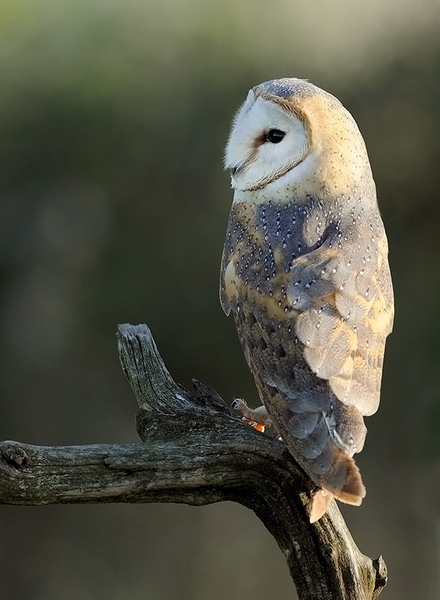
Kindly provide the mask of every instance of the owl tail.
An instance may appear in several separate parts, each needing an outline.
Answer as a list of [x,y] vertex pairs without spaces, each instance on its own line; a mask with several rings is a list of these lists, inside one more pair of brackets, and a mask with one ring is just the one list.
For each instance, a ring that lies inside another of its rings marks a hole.
[[344,503],[359,506],[366,494],[366,490],[363,484],[359,469],[352,458],[340,450],[337,450],[331,470],[325,474],[325,482],[312,496],[310,508],[310,522],[314,522],[321,518],[326,512],[333,497]]
[[366,494],[366,490],[363,484],[360,472],[353,458],[338,449],[334,457],[334,461],[331,470],[325,476],[326,480],[323,487],[339,500],[345,503],[359,506]]

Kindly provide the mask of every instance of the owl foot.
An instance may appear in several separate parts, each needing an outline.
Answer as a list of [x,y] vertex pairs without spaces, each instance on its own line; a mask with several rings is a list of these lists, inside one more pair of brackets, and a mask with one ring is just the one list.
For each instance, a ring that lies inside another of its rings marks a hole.
[[264,432],[266,426],[271,426],[271,420],[264,405],[260,406],[255,409],[249,408],[244,399],[240,398],[234,398],[229,409],[230,414],[233,415],[233,411],[236,410],[240,412],[243,416],[244,421],[259,431]]

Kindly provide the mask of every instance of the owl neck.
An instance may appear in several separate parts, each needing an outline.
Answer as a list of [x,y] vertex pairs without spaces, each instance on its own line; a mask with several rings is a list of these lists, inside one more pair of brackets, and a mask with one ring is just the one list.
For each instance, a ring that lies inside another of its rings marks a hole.
[[243,190],[237,187],[234,193],[233,203],[240,203],[245,202],[257,205],[270,201],[281,204],[294,202],[300,204],[307,201],[311,197],[319,198],[324,202],[343,197],[357,196],[375,198],[376,194],[375,186],[370,167],[368,162],[363,164],[361,169],[358,164],[346,169],[341,176],[341,172],[333,172],[331,168],[321,166],[321,162],[312,154],[296,167],[260,189],[250,190]]

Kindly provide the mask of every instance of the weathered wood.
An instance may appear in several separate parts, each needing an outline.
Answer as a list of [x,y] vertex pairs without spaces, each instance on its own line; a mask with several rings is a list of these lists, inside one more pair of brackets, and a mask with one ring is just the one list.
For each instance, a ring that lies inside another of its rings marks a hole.
[[176,502],[201,505],[227,500],[235,501],[253,510],[275,538],[286,559],[300,600],[374,600],[386,583],[386,566],[382,559],[372,560],[362,555],[356,546],[334,501],[327,515],[313,525],[308,521],[308,507],[312,484],[280,442],[256,431],[230,415],[222,399],[211,389],[195,381],[197,396],[175,383],[166,369],[147,326],[121,325],[118,331],[118,344],[121,363],[138,401],[137,430],[144,444],[41,447],[10,441],[0,442],[0,503],[30,505],[56,503],[138,502]]

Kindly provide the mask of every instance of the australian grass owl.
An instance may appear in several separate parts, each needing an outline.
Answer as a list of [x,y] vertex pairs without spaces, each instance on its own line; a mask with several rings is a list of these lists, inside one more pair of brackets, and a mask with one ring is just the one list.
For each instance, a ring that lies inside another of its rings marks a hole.
[[[257,420],[271,422],[293,456],[316,485],[316,493],[311,505],[310,520],[315,521],[324,514],[332,497],[358,506],[365,495],[365,488],[352,455],[362,450],[366,433],[363,417],[373,414],[378,409],[385,342],[393,323],[393,294],[389,268],[387,239],[377,204],[375,187],[364,142],[354,119],[335,97],[306,81],[295,79],[280,79],[261,84],[252,89],[235,117],[225,153],[225,166],[230,170],[234,194],[222,259],[220,294],[224,312],[233,314],[245,356],[254,377],[259,394],[267,413]],[[253,414],[242,401],[238,408]]]

